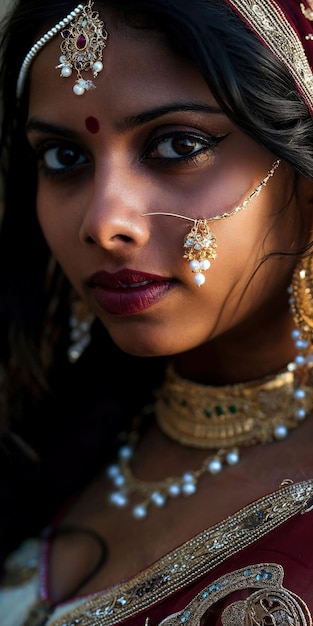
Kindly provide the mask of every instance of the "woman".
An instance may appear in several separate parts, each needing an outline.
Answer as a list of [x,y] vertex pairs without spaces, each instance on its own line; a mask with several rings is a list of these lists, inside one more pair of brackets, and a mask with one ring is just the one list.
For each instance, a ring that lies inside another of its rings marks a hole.
[[313,512],[311,282],[313,123],[312,26],[310,7],[291,0],[259,4],[234,0],[186,0],[90,1],[84,4],[19,1],[11,14],[3,38],[2,86],[4,105],[2,141],[4,208],[0,245],[4,438],[3,529],[5,563],[0,594],[1,625],[135,624],[313,624],[313,560],[311,534]]

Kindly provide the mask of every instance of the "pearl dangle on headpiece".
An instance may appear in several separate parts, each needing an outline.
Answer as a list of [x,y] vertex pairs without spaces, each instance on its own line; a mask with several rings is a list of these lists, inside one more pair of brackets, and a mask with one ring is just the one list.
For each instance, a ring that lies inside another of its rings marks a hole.
[[104,24],[99,18],[99,14],[92,11],[93,1],[89,0],[88,4],[82,8],[81,14],[71,21],[67,27],[60,32],[63,39],[60,45],[61,54],[60,59],[60,64],[56,67],[61,69],[60,75],[66,78],[72,75],[73,68],[77,73],[77,79],[72,91],[77,95],[82,95],[85,91],[95,87],[92,81],[83,79],[81,73],[83,71],[92,71],[94,79],[103,68],[102,59],[103,49],[105,48],[108,35],[104,28]]
[[216,248],[217,246],[215,234],[211,231],[208,225],[211,222],[228,218],[243,210],[261,191],[267,184],[269,180],[273,175],[281,161],[278,158],[273,164],[266,176],[243,202],[232,210],[209,218],[199,218],[195,219],[190,217],[178,214],[166,212],[157,212],[145,213],[140,216],[152,216],[157,215],[175,217],[190,221],[194,223],[193,227],[184,239],[184,245],[185,251],[183,258],[189,261],[190,268],[195,275],[193,280],[198,287],[205,283],[205,277],[203,272],[210,268],[211,264],[210,260],[216,259]]
[[104,23],[100,20],[98,12],[92,11],[94,0],[89,0],[87,5],[80,4],[64,18],[44,34],[32,47],[26,56],[21,67],[17,83],[17,99],[21,97],[26,79],[31,63],[43,47],[60,32],[63,40],[60,45],[61,54],[57,68],[61,70],[60,75],[65,78],[70,77],[74,69],[77,73],[77,78],[73,90],[76,95],[82,95],[85,91],[95,87],[91,79],[85,80],[82,76],[82,71],[92,71],[94,79],[102,71],[103,67],[102,59],[103,50],[106,46],[108,34],[104,27]]

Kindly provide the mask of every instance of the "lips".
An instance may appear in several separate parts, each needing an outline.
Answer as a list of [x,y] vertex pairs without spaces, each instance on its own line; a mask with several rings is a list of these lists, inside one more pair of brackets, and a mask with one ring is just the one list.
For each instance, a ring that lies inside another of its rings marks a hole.
[[139,313],[157,303],[172,288],[174,283],[170,280],[161,276],[125,269],[113,274],[104,271],[98,272],[91,277],[89,284],[93,291],[97,304],[108,313],[116,315],[131,315]]

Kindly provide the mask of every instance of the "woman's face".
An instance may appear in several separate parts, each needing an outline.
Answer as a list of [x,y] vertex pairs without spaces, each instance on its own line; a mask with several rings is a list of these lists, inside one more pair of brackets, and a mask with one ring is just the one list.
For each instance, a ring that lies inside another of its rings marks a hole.
[[268,259],[248,282],[264,256],[274,251],[289,251],[300,244],[301,199],[295,189],[295,179],[290,167],[282,162],[262,192],[235,216],[209,224],[217,239],[216,258],[205,273],[206,283],[198,288],[184,254],[183,239],[194,224],[175,217],[142,215],[153,212],[169,212],[195,218],[209,218],[232,210],[249,196],[271,168],[276,157],[238,129],[221,111],[201,75],[192,65],[170,52],[158,34],[116,24],[105,12],[102,16],[109,34],[103,58],[104,69],[94,81],[95,87],[81,96],[74,95],[72,89],[76,76],[61,78],[57,69],[61,36],[57,36],[43,48],[31,67],[28,138],[38,156],[39,174],[37,205],[38,218],[49,246],[76,290],[100,319],[116,343],[125,351],[140,355],[158,355],[184,352],[227,333],[233,333],[245,322],[259,324],[261,310],[271,306],[271,320],[286,301],[286,288],[291,272],[291,264],[275,258]]

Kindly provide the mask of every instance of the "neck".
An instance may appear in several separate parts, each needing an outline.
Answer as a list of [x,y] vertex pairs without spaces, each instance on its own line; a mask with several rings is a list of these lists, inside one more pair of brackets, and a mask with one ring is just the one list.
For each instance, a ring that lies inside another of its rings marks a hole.
[[250,328],[245,321],[244,328],[239,327],[231,332],[212,340],[196,349],[174,356],[171,361],[176,371],[183,377],[203,384],[216,385],[234,384],[259,379],[279,371],[292,361],[295,355],[294,341],[291,336],[294,325],[292,317],[289,312],[285,316],[280,316],[278,324],[268,323],[264,320],[259,324],[252,323]]

